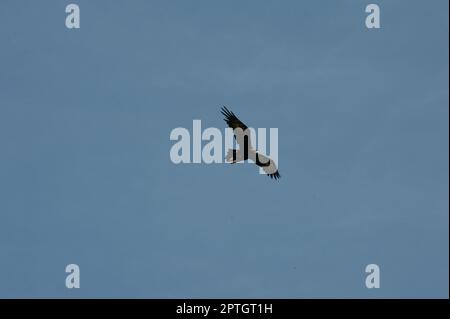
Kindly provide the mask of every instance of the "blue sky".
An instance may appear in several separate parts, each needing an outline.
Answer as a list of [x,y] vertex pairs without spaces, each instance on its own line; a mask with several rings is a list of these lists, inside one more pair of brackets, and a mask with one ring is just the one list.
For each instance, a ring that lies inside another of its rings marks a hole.
[[[81,30],[69,30],[64,26],[66,1],[5,1],[0,3],[0,298],[100,297],[149,298],[320,298],[417,298],[448,297],[449,244],[448,169],[448,2],[444,0],[426,1],[377,1],[381,9],[381,30],[367,30],[364,23],[368,1],[109,1],[75,1],[81,8]],[[174,165],[169,159],[170,131],[176,127],[191,127],[193,119],[201,119],[204,127],[225,127],[219,109],[224,103],[251,127],[278,127],[281,181],[275,182],[260,174],[252,165]],[[381,267],[381,289],[366,289],[364,267],[373,262]],[[81,267],[81,289],[65,288],[65,265],[75,263]]]

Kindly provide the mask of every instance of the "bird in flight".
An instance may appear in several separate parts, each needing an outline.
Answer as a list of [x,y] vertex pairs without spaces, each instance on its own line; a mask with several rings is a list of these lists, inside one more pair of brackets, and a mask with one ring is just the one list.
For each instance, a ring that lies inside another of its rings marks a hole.
[[237,118],[235,114],[223,106],[221,112],[225,117],[224,119],[228,126],[233,129],[234,137],[239,146],[239,150],[233,149],[229,149],[226,157],[226,161],[232,164],[250,159],[258,166],[262,168],[267,175],[272,179],[279,179],[281,176],[278,171],[277,167],[273,160],[257,151],[256,149],[252,147],[250,139],[250,131],[246,125]]

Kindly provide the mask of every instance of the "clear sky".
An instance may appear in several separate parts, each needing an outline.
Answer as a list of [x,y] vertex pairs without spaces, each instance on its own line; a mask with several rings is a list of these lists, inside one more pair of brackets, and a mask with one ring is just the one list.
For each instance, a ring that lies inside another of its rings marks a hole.
[[[81,29],[72,31],[65,27],[67,1],[2,0],[0,10],[0,297],[38,297],[213,298],[222,297],[313,298],[448,297],[449,245],[449,190],[448,1],[375,1],[381,7],[381,30],[368,30],[365,26],[365,7],[371,1],[196,1],[75,1],[81,8]],[[175,165],[169,159],[171,129],[192,126],[192,119],[201,119],[204,127],[226,127],[218,108],[225,104],[251,127],[278,127],[281,181],[276,182],[260,174],[254,165],[195,164]],[[76,262],[81,267],[81,289],[65,288],[65,265]],[[376,262],[381,267],[381,289],[365,288],[365,265]]]

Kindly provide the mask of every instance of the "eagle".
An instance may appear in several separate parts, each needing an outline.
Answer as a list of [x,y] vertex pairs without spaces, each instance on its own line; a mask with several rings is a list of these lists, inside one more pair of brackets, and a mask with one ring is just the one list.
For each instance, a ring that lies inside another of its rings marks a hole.
[[233,129],[234,137],[239,146],[239,150],[233,149],[229,149],[226,157],[226,161],[232,164],[250,159],[258,166],[262,168],[265,173],[272,179],[278,180],[281,176],[278,171],[277,167],[273,160],[257,151],[256,149],[252,147],[250,139],[250,131],[246,125],[238,119],[236,115],[226,107],[222,106],[221,113],[225,116],[224,120],[229,127]]

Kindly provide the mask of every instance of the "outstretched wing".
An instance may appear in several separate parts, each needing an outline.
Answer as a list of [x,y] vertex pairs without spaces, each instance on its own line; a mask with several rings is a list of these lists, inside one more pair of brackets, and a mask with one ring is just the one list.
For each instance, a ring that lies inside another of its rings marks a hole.
[[238,119],[234,113],[229,110],[224,106],[223,106],[221,110],[221,112],[225,117],[224,119],[228,126],[234,130],[237,128],[241,128],[243,131],[247,130],[248,127],[242,122]]
[[254,161],[257,166],[261,167],[266,174],[271,178],[279,179],[281,176],[278,171],[277,167],[274,161],[268,157],[258,152],[249,151],[250,158]]
[[235,140],[236,138],[237,144],[248,153],[248,149],[252,148],[250,141],[250,131],[246,125],[241,121],[237,117],[233,112],[229,110],[223,105],[221,112],[225,117],[224,119],[228,126],[233,129]]

